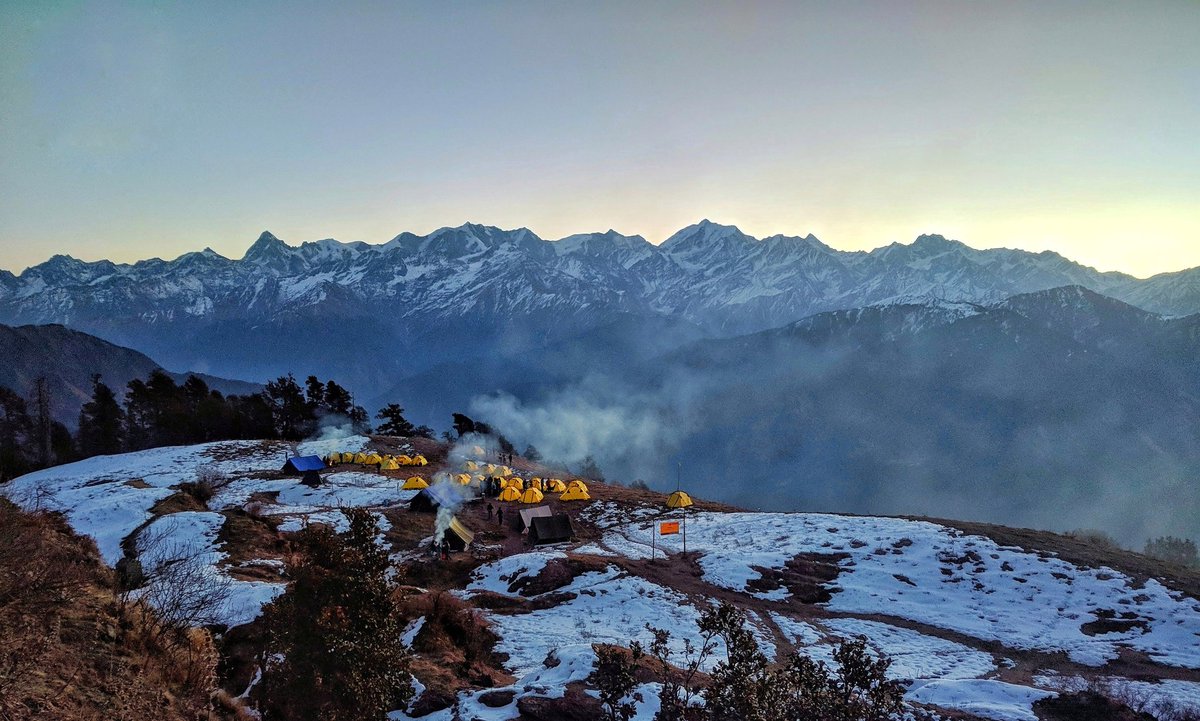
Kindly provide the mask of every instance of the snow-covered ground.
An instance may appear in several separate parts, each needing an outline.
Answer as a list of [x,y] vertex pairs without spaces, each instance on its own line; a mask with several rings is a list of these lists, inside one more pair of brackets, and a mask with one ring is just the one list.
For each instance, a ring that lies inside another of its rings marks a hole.
[[[1057,558],[1008,547],[932,523],[889,518],[804,514],[699,512],[687,516],[688,551],[699,551],[705,581],[720,587],[747,593],[746,583],[762,575],[754,568],[783,569],[787,561],[800,553],[847,554],[838,562],[842,572],[833,584],[840,590],[826,606],[832,611],[903,618],[1017,649],[1067,653],[1074,662],[1098,667],[1116,657],[1121,647],[1142,651],[1161,664],[1200,669],[1200,603],[1150,580],[1143,585],[1109,568],[1083,569]],[[600,544],[604,550],[634,558],[650,557],[653,522],[613,523]],[[1109,609],[1134,614],[1144,625],[1120,632],[1089,636],[1081,627]],[[680,536],[656,537],[658,549],[680,550]],[[786,588],[751,594],[769,600],[783,601],[790,595]]]
[[224,477],[280,469],[288,454],[288,445],[283,443],[251,441],[229,441],[189,446],[166,447],[111,456],[100,456],[35,472],[13,480],[0,490],[6,496],[22,507],[62,511],[76,531],[95,540],[105,561],[114,565],[122,556],[121,541],[151,518],[150,510],[156,502],[173,494],[172,488],[181,483],[196,481],[202,469]]
[[[283,584],[232,579],[218,566],[227,555],[219,550],[217,538],[226,518],[215,512],[180,512],[159,517],[138,535],[137,544],[140,559],[148,576],[153,579],[163,566],[181,563],[196,563],[199,578],[190,579],[209,588],[224,587],[224,597],[220,605],[207,610],[204,622],[235,626],[253,621],[259,614],[262,607],[283,592]],[[159,581],[151,580],[150,584],[174,582],[174,578],[169,572]],[[153,603],[156,596],[150,592],[146,597]]]
[[[113,566],[124,556],[123,541],[138,531],[136,549],[146,570],[151,573],[162,563],[185,557],[204,566],[211,582],[228,585],[228,602],[210,612],[212,622],[236,625],[253,621],[263,605],[283,591],[283,584],[232,579],[222,565],[227,556],[216,537],[226,519],[219,511],[245,507],[255,493],[276,494],[275,502],[259,506],[258,512],[279,517],[283,531],[295,531],[310,523],[326,523],[342,529],[346,522],[340,508],[357,506],[380,508],[408,502],[416,492],[399,490],[401,482],[379,474],[355,471],[337,471],[326,475],[324,485],[315,489],[300,484],[296,478],[266,478],[265,472],[278,471],[287,458],[297,453],[322,455],[341,450],[361,450],[370,442],[362,435],[292,444],[275,441],[229,441],[187,446],[158,448],[112,456],[95,457],[21,476],[0,488],[0,492],[24,508],[62,511],[76,532],[94,538],[105,562]],[[198,481],[202,476],[218,480],[219,490],[208,502],[210,512],[178,512],[154,518],[151,510],[157,502],[175,493],[181,483]],[[244,562],[247,566],[277,564],[278,560],[263,559]],[[388,529],[387,519],[376,513],[382,531]]]
[[924,682],[914,685],[907,694],[907,699],[942,708],[961,711],[997,721],[1039,721],[1031,706],[1040,699],[1055,695],[1054,692],[994,680],[978,679],[947,679]]

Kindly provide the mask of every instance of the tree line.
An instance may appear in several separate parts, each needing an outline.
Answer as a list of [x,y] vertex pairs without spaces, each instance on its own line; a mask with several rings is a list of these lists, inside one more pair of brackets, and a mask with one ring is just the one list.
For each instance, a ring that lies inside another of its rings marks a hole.
[[147,378],[130,380],[122,397],[98,375],[93,375],[91,399],[82,406],[76,433],[50,416],[50,391],[44,378],[36,379],[30,400],[8,388],[0,387],[0,482],[42,468],[88,457],[165,446],[240,439],[269,439],[300,440],[314,434],[323,423],[349,426],[354,433],[370,433],[369,415],[363,407],[354,403],[349,391],[333,380],[324,381],[309,375],[302,386],[291,374],[269,381],[261,392],[247,395],[226,395],[208,385],[201,377],[191,376],[181,383],[158,369]]

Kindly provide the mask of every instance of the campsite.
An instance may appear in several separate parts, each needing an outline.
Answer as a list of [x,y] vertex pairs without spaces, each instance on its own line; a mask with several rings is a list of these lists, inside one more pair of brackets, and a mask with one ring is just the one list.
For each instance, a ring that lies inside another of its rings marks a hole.
[[[645,624],[672,629],[694,628],[704,608],[725,601],[742,610],[759,645],[776,658],[795,651],[830,664],[839,639],[860,635],[893,659],[889,677],[905,683],[907,704],[951,718],[1034,719],[1033,707],[1043,699],[1065,698],[1098,679],[1163,708],[1200,699],[1200,578],[1122,551],[1097,570],[1088,544],[1046,532],[1014,536],[1007,528],[897,518],[753,513],[691,496],[683,487],[666,494],[587,479],[519,457],[501,465],[476,439],[452,444],[429,439],[360,435],[300,443],[232,441],[100,457],[31,474],[3,487],[6,496],[19,504],[38,503],[62,511],[72,528],[95,541],[106,565],[164,563],[151,540],[167,533],[228,592],[206,621],[221,630],[222,686],[252,709],[259,699],[257,649],[264,610],[285,592],[289,553],[308,528],[348,531],[346,508],[368,510],[398,581],[396,605],[409,627],[405,637],[417,694],[391,718],[504,719],[598,718],[590,680],[600,648],[649,641]],[[645,678],[637,718],[650,719],[656,681]],[[206,501],[191,495],[197,477],[212,485]],[[383,460],[402,457],[410,463],[392,468]],[[1109,621],[1106,609],[1123,609],[1118,621]],[[682,655],[681,634],[668,647]],[[477,640],[469,644],[452,640],[462,633]]]

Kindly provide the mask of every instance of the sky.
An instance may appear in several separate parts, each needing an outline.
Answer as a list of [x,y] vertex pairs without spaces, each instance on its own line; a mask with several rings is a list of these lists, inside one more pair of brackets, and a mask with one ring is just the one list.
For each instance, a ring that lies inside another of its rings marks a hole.
[[292,244],[325,237],[381,243],[404,231],[420,233],[469,221],[532,230],[545,239],[612,228],[657,242],[702,217],[737,226],[753,236],[814,234],[837,249],[868,249],[934,232],[977,246],[1052,250],[1097,268],[1147,276],[1200,264],[1200,2],[1017,2],[454,2],[73,2],[6,0],[0,7],[0,265],[15,272],[60,252],[87,260],[169,258],[207,246],[236,259],[265,228]]

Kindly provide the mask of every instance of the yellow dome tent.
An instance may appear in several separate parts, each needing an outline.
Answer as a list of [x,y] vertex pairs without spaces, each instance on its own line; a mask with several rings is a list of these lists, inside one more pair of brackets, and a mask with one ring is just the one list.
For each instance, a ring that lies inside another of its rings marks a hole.
[[687,493],[679,490],[677,490],[668,497],[666,504],[668,508],[685,508],[693,505],[693,501]]
[[510,468],[506,466],[499,466],[497,469],[497,474],[505,477],[514,475],[515,472]]
[[336,465],[340,464],[341,460],[341,456],[339,452],[335,452],[330,454],[327,460],[327,465]]
[[401,455],[396,458],[397,462],[401,465],[407,466],[412,465],[412,460],[409,456],[405,455]]
[[529,488],[535,488],[539,490],[543,490],[542,478],[534,477],[529,480]]
[[489,463],[485,465],[484,470],[485,473],[492,476],[501,475],[497,473],[497,465]]
[[516,501],[522,498],[522,492],[511,486],[504,489],[499,496],[499,500],[509,502]]
[[483,448],[479,446],[473,446],[472,453],[477,457],[481,457],[485,455],[485,452]]
[[464,470],[469,471],[479,471],[479,465],[473,461],[469,460],[464,463]]
[[588,491],[588,487],[583,481],[579,479],[571,480],[567,485],[568,489],[577,488],[586,494]]
[[548,479],[545,483],[545,490],[556,493],[564,493],[567,489],[566,485],[561,479]]
[[455,480],[462,485],[466,485],[470,484],[471,480],[471,475],[466,473],[462,473],[454,476]]
[[428,465],[427,459],[422,455],[417,455],[412,457],[412,461],[413,465],[420,466],[424,466]]
[[380,462],[380,470],[399,470],[400,466],[394,458],[386,457]]
[[472,477],[472,483],[477,485],[481,484],[485,479],[484,475],[477,474]]
[[377,453],[373,453],[367,454],[365,463],[368,465],[379,465],[382,461],[382,457]]
[[560,496],[560,501],[590,500],[590,496],[586,490],[578,486],[572,485]]
[[512,477],[507,479],[506,483],[508,487],[512,487],[518,490],[525,490],[524,482],[521,478],[517,477]]
[[368,456],[364,453],[360,451],[354,455],[354,463],[362,465],[367,464],[368,460]]
[[420,490],[428,487],[428,483],[422,478],[418,476],[412,476],[402,486],[402,490]]
[[541,503],[544,497],[542,492],[536,488],[531,487],[522,494],[521,498],[521,502],[525,504]]

